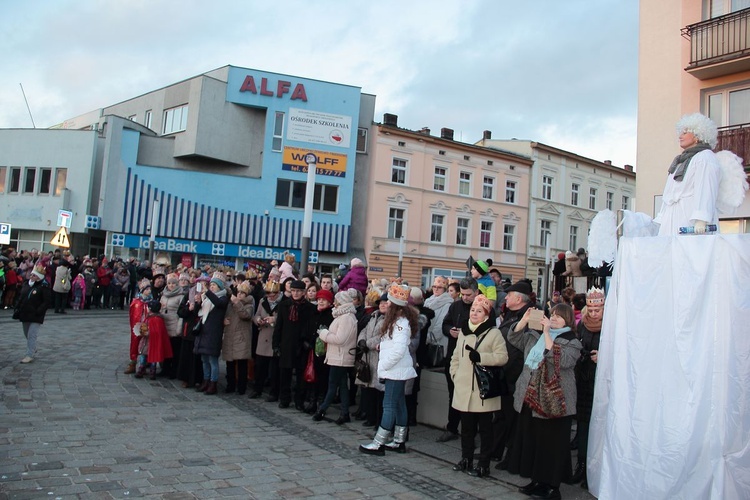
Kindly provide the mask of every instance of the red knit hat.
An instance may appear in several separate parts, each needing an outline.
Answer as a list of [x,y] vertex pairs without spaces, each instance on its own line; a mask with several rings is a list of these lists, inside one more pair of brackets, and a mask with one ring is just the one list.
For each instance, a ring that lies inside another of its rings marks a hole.
[[332,304],[333,304],[334,300],[334,296],[332,292],[329,290],[320,289],[316,294],[316,299],[323,299],[327,301]]

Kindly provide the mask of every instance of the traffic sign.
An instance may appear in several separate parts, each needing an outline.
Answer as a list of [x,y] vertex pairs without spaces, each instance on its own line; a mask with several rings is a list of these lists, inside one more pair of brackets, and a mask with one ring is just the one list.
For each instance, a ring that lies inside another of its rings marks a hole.
[[63,248],[70,248],[70,240],[69,235],[65,226],[61,226],[55,234],[50,241],[51,245]]
[[73,212],[71,211],[59,209],[58,214],[57,225],[61,227],[70,228],[72,220]]
[[0,223],[0,244],[10,244],[11,224],[7,223]]

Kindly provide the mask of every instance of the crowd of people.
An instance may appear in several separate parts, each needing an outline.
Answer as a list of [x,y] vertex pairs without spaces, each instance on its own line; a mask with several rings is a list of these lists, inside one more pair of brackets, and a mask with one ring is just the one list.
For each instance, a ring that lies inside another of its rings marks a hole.
[[[576,294],[572,288],[555,293],[545,305],[538,303],[529,280],[505,283],[490,261],[475,261],[469,277],[454,282],[438,275],[428,290],[406,284],[401,278],[369,280],[362,259],[353,259],[347,271],[338,276],[298,273],[292,255],[280,263],[273,260],[265,269],[237,272],[229,268],[148,265],[144,262],[84,258],[79,261],[64,253],[39,257],[6,251],[5,269],[18,269],[22,285],[11,302],[29,340],[24,364],[33,360],[38,330],[48,305],[64,315],[66,308],[129,308],[129,358],[124,373],[143,378],[165,377],[181,381],[181,387],[212,395],[222,390],[305,412],[315,421],[329,420],[340,426],[356,418],[375,431],[373,441],[359,445],[362,453],[382,455],[388,451],[405,452],[409,426],[415,425],[421,371],[427,367],[444,371],[448,388],[447,425],[437,441],[461,440],[461,460],[452,468],[480,478],[490,475],[490,460],[498,460],[496,467],[532,480],[520,491],[536,498],[560,498],[560,482],[585,483],[586,447],[604,299],[602,291],[593,287],[587,294]],[[476,366],[503,367],[502,390],[496,395],[482,396],[475,373]],[[570,449],[578,446],[578,462],[573,469]],[[226,382],[220,386],[220,361],[225,363]],[[574,415],[577,420],[577,434],[572,443],[570,438]],[[326,419],[327,411],[338,405],[337,418]],[[77,296],[75,282],[84,282]],[[88,282],[95,288],[90,295],[86,290]],[[476,455],[475,438],[479,436],[479,451]]]

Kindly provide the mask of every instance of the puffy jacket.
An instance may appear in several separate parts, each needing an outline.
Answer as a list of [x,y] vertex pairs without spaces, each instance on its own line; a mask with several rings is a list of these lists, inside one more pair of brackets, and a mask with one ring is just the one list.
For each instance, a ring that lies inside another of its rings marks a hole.
[[394,380],[408,380],[416,377],[417,375],[414,365],[414,361],[410,353],[410,345],[412,341],[411,329],[408,320],[402,317],[397,320],[389,334],[381,337],[378,367],[378,378]]
[[181,288],[177,288],[174,293],[165,291],[160,298],[161,310],[160,314],[164,320],[169,337],[177,337],[182,335],[183,331],[183,319],[178,316],[178,312],[181,302],[185,296]]
[[320,338],[327,344],[325,363],[331,366],[350,367],[354,366],[354,350],[357,339],[357,322],[353,306],[351,306],[351,312],[347,312],[334,318],[328,329],[322,329],[319,333]]
[[366,269],[363,267],[354,267],[348,271],[339,284],[339,291],[345,291],[351,288],[353,288],[365,295],[367,290],[368,280],[366,273]]

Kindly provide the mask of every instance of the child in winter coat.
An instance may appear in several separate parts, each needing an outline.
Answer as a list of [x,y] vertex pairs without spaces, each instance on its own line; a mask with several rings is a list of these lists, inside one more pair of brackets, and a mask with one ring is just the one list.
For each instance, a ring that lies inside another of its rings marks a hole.
[[149,311],[145,321],[140,327],[141,338],[139,344],[139,355],[146,355],[145,363],[140,364],[135,375],[136,378],[143,378],[146,367],[148,366],[151,380],[155,380],[157,363],[163,363],[165,359],[171,358],[173,355],[169,338],[164,321],[160,314],[161,306],[159,301],[153,300],[148,303]]
[[73,281],[72,286],[72,297],[73,295],[72,306],[73,310],[83,310],[85,303],[86,289],[86,285],[83,273],[79,273]]

